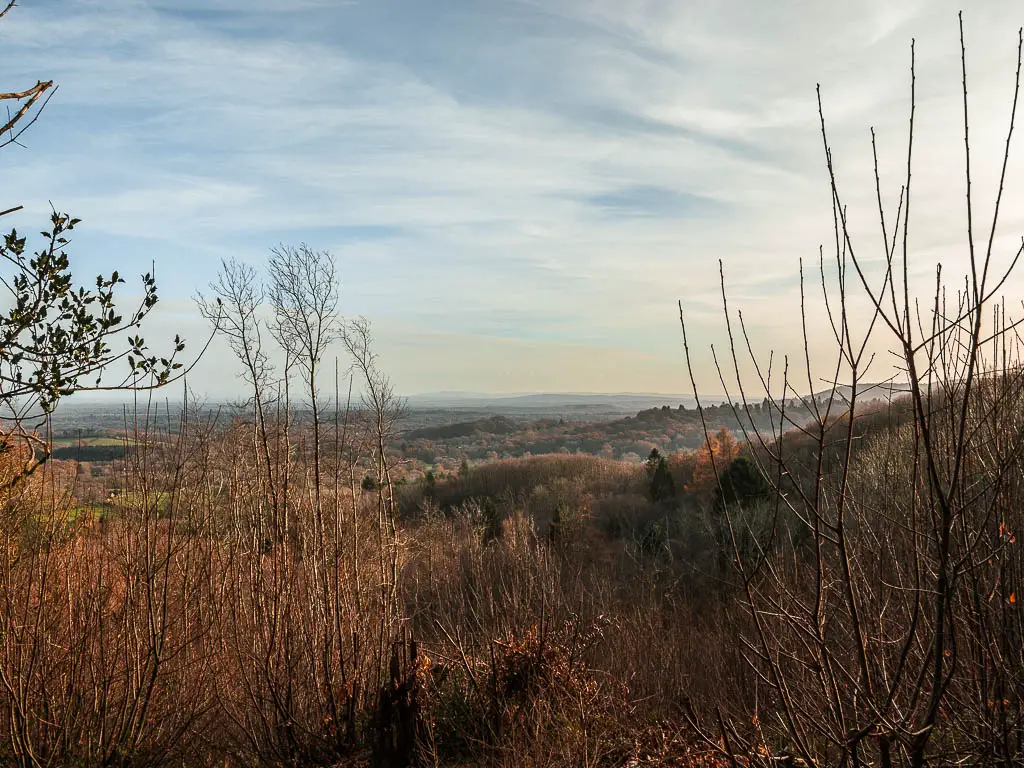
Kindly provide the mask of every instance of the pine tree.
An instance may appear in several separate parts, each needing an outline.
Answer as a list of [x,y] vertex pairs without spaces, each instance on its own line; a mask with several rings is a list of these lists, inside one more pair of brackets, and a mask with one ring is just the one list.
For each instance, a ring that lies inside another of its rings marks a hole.
[[656,502],[668,501],[675,498],[676,493],[675,484],[668,467],[668,463],[664,457],[658,457],[653,474],[651,476],[649,491],[652,500]]

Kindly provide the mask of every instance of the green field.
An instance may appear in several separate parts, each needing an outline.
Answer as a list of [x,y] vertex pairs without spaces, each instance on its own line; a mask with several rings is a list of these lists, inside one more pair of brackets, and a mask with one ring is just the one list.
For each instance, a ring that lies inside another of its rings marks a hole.
[[96,437],[66,437],[56,438],[52,440],[52,447],[55,449],[82,446],[98,446],[102,447],[117,446],[123,446],[125,442],[124,438],[108,436],[100,436]]

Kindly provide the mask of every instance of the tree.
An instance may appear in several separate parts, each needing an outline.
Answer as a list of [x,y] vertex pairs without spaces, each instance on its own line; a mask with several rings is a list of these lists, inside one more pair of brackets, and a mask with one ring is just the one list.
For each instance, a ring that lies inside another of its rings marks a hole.
[[[33,86],[22,91],[10,92],[0,92],[0,102],[14,102],[14,110],[7,109],[7,120],[0,128],[0,148],[16,143],[24,132],[36,121],[57,88],[52,80],[38,82]],[[15,0],[10,0],[0,12],[1,21],[15,5]],[[18,210],[18,207],[0,212],[0,216]]]
[[735,438],[727,427],[723,427],[713,435],[708,435],[704,442],[697,451],[697,458],[692,480],[686,491],[704,494],[710,494],[714,489],[717,482],[716,477],[738,454],[739,447]]
[[338,318],[338,289],[336,263],[333,254],[324,250],[315,250],[303,242],[297,247],[281,245],[272,249],[268,266],[270,279],[269,296],[275,315],[272,333],[286,354],[285,373],[287,379],[291,365],[297,366],[304,382],[312,413],[314,477],[314,488],[318,535],[322,535],[321,470],[320,450],[321,408],[318,398],[318,375],[323,356],[331,344],[341,336]]
[[[804,351],[800,381],[810,392],[820,380],[831,383],[822,398],[798,399],[791,358],[773,368],[773,355],[756,356],[742,318],[728,306],[723,267],[720,271],[730,370],[718,369],[723,388],[736,384],[745,409],[748,401],[737,349],[745,349],[774,416],[767,435],[754,424],[747,441],[762,477],[770,484],[771,525],[745,558],[743,510],[726,504],[722,518],[746,621],[738,635],[752,693],[748,699],[716,702],[711,712],[688,708],[688,720],[709,747],[732,764],[831,766],[1019,765],[1024,757],[1024,666],[1021,653],[1024,624],[1016,602],[1024,571],[1013,533],[1024,525],[1024,371],[1019,324],[999,295],[1024,255],[1024,243],[998,258],[997,235],[1019,95],[1024,31],[1018,30],[1016,70],[995,198],[980,227],[973,197],[966,52],[961,16],[960,50],[963,129],[966,275],[950,284],[940,264],[928,295],[915,297],[910,230],[910,209],[915,127],[915,61],[911,44],[909,124],[902,186],[887,207],[872,133],[874,194],[880,234],[868,244],[856,236],[835,170],[820,95],[819,116],[835,235],[828,266],[823,249],[819,267],[827,329],[833,334],[834,354],[824,374],[815,370],[809,354],[803,268],[799,274]],[[889,407],[890,426],[866,440],[862,430],[873,335],[886,333],[908,395]],[[695,381],[681,304],[681,330],[691,385]],[[723,498],[727,495],[720,462],[712,461],[713,476]],[[867,317],[850,309],[863,299]]]
[[648,477],[652,477],[655,472],[662,457],[657,448],[652,448],[652,449],[648,457],[644,463]]
[[266,495],[272,511],[274,535],[280,537],[286,527],[280,509],[278,494],[279,481],[271,454],[271,445],[268,433],[267,394],[275,370],[264,349],[263,328],[258,312],[266,297],[266,292],[256,270],[249,265],[231,258],[223,260],[216,279],[209,284],[210,298],[197,291],[195,299],[200,314],[211,323],[214,332],[225,336],[233,353],[243,365],[243,377],[252,388],[252,401],[255,420],[256,443],[260,448],[266,487]]
[[743,456],[736,456],[720,474],[720,481],[714,490],[714,504],[707,512],[709,528],[715,542],[715,560],[720,574],[725,578],[728,574],[730,560],[738,557],[748,562],[757,557],[760,541],[764,538],[771,525],[771,515],[766,515],[760,503],[769,497],[770,488],[761,475],[755,463]]
[[[35,427],[57,407],[61,399],[80,391],[136,390],[159,387],[169,383],[183,365],[176,358],[185,349],[183,340],[175,335],[172,351],[162,356],[153,354],[137,330],[158,301],[155,278],[151,272],[142,276],[143,297],[126,318],[116,306],[114,288],[124,282],[117,271],[96,277],[94,289],[75,285],[68,248],[70,236],[80,220],[54,210],[41,248],[34,252],[28,251],[28,240],[13,229],[0,243],[0,258],[14,273],[0,280],[7,292],[9,308],[0,320],[0,449],[20,440],[29,450],[23,471],[12,482],[29,475],[50,457],[50,447],[35,434]],[[0,93],[0,102],[14,101],[17,107],[0,129],[0,148],[11,145],[33,124],[55,89],[52,81],[39,81],[34,87],[22,92]],[[124,361],[128,372],[112,383],[103,379],[109,368]],[[15,6],[12,0],[0,12],[0,20]],[[116,350],[113,342],[124,339],[125,346]],[[0,216],[19,210],[19,206],[0,212]]]
[[392,477],[393,458],[389,456],[388,447],[397,435],[397,426],[405,412],[405,401],[396,394],[390,380],[379,368],[377,355],[373,348],[373,337],[370,322],[361,316],[344,323],[342,331],[342,340],[350,356],[354,370],[361,380],[363,413],[366,427],[372,441],[378,491],[377,498],[377,534],[382,588],[381,593],[382,614],[393,618],[397,613],[398,591],[398,547],[396,483]]
[[[144,297],[126,320],[118,311],[114,299],[114,286],[125,282],[115,270],[109,277],[97,276],[95,290],[74,286],[68,252],[69,234],[80,221],[55,211],[51,217],[51,228],[43,248],[30,255],[25,253],[27,240],[13,231],[4,237],[0,255],[16,272],[9,280],[0,278],[14,305],[0,319],[0,404],[8,412],[1,415],[21,421],[35,414],[50,414],[62,398],[82,390],[136,389],[147,384],[162,386],[182,365],[173,358],[185,348],[181,338],[175,336],[174,349],[168,358],[152,355],[141,336],[129,336],[127,349],[116,351],[110,347],[111,337],[134,330],[158,302],[155,279],[149,272],[142,276]],[[102,375],[110,365],[123,359],[128,363],[128,373],[115,385],[103,385]]]
[[768,494],[769,488],[756,466],[751,460],[743,456],[738,456],[730,462],[721,476],[720,486],[715,492],[717,502],[720,507],[746,504],[763,498]]
[[[504,517],[492,498],[489,496],[484,499],[481,509],[481,514],[483,525],[483,542],[485,546],[491,542],[502,538],[504,529]],[[552,523],[552,533],[556,530],[558,525],[559,513],[556,509]]]
[[212,295],[209,299],[201,292],[196,292],[195,299],[200,314],[207,320],[227,339],[232,352],[244,365],[243,377],[254,389],[254,397],[259,402],[274,370],[264,349],[261,324],[257,313],[265,298],[265,290],[255,269],[249,265],[230,258],[222,260],[217,278],[208,285]]
[[674,499],[676,494],[675,484],[669,469],[667,460],[663,457],[658,456],[653,473],[651,473],[649,492],[652,500],[656,502],[665,502]]

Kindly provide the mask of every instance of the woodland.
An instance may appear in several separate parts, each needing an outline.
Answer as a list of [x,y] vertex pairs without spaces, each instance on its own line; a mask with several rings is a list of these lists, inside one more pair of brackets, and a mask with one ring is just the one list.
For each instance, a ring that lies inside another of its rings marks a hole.
[[[1021,254],[995,248],[1019,90],[1021,48],[1009,81],[1000,186],[983,210],[972,199],[967,57],[961,41],[967,274],[938,278],[933,295],[917,296],[910,290],[915,73],[910,66],[905,177],[899,191],[878,191],[878,237],[861,243],[852,233],[822,109],[823,189],[831,196],[835,239],[800,279],[804,321],[829,325],[835,335],[831,359],[777,359],[754,348],[722,278],[722,318],[731,344],[714,357],[725,404],[701,405],[683,301],[679,329],[697,407],[673,405],[598,425],[502,419],[405,429],[405,404],[380,364],[369,321],[341,314],[336,257],[305,244],[274,247],[263,270],[229,258],[196,302],[212,334],[226,340],[242,371],[242,405],[215,418],[187,398],[171,409],[156,394],[183,377],[204,350],[173,336],[150,343],[141,334],[159,297],[153,275],[142,275],[139,303],[125,307],[118,272],[95,279],[75,273],[70,234],[87,223],[55,210],[41,235],[6,234],[1,245],[7,295],[0,330],[0,762],[12,766],[728,766],[1009,766],[1024,763],[1024,565],[1016,535],[1024,531],[1024,381],[1017,324],[1003,295]],[[51,417],[62,401],[96,390],[125,392],[133,401],[117,433],[55,438]],[[0,147],[11,145],[38,119],[57,85],[43,82],[0,97],[8,109]],[[871,392],[869,340],[882,336],[898,362],[899,394],[880,400]],[[851,317],[853,297],[871,306],[867,325]],[[348,358],[338,365],[326,353],[339,344]]]

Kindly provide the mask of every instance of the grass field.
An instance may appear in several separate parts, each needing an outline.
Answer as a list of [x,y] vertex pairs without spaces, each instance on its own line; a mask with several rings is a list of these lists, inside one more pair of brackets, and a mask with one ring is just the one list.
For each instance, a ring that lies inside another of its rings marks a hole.
[[103,447],[123,446],[125,442],[123,438],[108,436],[96,436],[92,437],[66,437],[56,438],[52,440],[52,445],[54,449],[61,448],[76,447],[80,445],[84,447],[88,446]]

